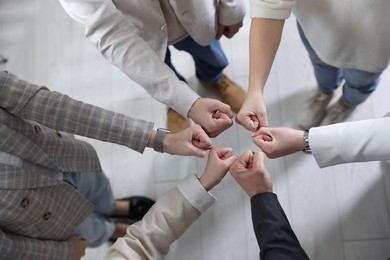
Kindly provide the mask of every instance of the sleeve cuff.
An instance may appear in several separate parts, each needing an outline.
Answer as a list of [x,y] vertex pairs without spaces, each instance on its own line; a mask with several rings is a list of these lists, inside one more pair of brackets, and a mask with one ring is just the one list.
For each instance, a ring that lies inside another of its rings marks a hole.
[[177,187],[190,204],[202,213],[203,213],[216,201],[215,197],[205,190],[194,173],[181,181],[177,186]]
[[295,0],[287,1],[269,1],[251,0],[250,3],[250,14],[251,18],[261,18],[276,19],[283,20],[288,18],[289,17],[296,2]]

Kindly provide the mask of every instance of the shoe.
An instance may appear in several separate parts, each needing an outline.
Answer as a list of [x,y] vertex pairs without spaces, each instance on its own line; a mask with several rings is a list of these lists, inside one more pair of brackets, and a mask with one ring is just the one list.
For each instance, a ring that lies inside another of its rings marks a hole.
[[131,197],[120,199],[117,200],[122,201],[128,201],[129,203],[129,215],[127,216],[112,216],[115,218],[119,218],[117,219],[124,218],[129,218],[133,220],[141,220],[150,208],[154,205],[155,201],[146,197],[138,196],[131,196]]
[[306,130],[319,125],[326,114],[326,109],[331,100],[333,96],[333,92],[329,93],[329,94],[321,92],[318,87],[309,97],[305,102],[300,111],[298,115],[296,120],[299,127]]
[[326,114],[326,115],[321,122],[321,126],[338,123],[343,122],[345,121],[355,108],[356,107],[352,107],[350,108],[345,106],[341,104],[341,100],[337,102],[329,108]]
[[181,115],[174,110],[170,108],[169,107],[167,114],[167,127],[170,131],[172,133],[176,133],[181,131],[189,127],[190,127],[190,123],[189,119],[186,118]]
[[225,75],[224,74],[220,80],[217,83],[213,84],[201,82],[204,87],[211,91],[219,97],[222,102],[228,104],[231,108],[233,112],[238,113],[244,101],[246,96],[246,92],[238,84],[231,80]]

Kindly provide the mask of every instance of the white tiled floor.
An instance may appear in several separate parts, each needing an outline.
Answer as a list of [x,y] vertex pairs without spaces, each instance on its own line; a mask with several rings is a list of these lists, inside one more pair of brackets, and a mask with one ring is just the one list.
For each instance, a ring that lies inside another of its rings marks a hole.
[[[298,237],[311,259],[327,260],[386,259],[390,256],[390,167],[376,162],[345,165],[319,169],[312,157],[301,154],[295,154],[283,158],[267,161],[267,166],[273,177],[274,188]],[[138,118],[154,121],[157,127],[166,125],[165,106],[151,99],[145,91],[127,78],[117,69],[104,60],[83,36],[83,28],[70,19],[57,1],[25,0],[0,0],[0,53],[9,59],[8,63],[0,66],[33,83],[47,85],[50,89],[60,91],[78,99]],[[258,259],[258,247],[252,230],[248,197],[228,175],[212,192],[218,199],[217,203],[194,224],[172,247],[167,259],[206,260],[222,259],[227,260]],[[89,140],[97,149],[103,166],[112,183],[116,197],[138,194],[157,198],[189,173],[202,171],[206,159],[161,155],[148,150],[142,155],[120,146]],[[307,55],[301,44],[293,17],[287,21],[282,42],[273,68],[267,84],[266,94],[268,113],[271,126],[295,127],[294,121],[297,109],[304,99],[307,92],[316,85]],[[246,17],[244,27],[232,40],[223,39],[222,44],[230,61],[226,73],[246,88],[248,76],[248,38],[250,19]],[[378,89],[363,105],[358,107],[350,120],[382,117],[389,109],[390,86],[390,71],[386,70]],[[232,146],[238,155],[248,149],[255,150],[256,146],[250,142],[250,133],[235,125],[213,141],[218,146]],[[173,51],[174,61],[194,89],[198,88],[191,59],[187,54]],[[109,244],[96,249],[88,249],[85,260],[99,260]],[[210,95],[205,90],[199,89],[201,95]]]

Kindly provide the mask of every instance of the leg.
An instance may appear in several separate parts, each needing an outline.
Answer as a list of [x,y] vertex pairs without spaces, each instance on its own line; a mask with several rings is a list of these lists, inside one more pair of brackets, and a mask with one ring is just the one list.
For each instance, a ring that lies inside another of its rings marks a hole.
[[195,63],[196,71],[196,76],[200,81],[208,83],[213,84],[217,82],[221,79],[223,75],[223,71],[228,64],[228,62],[220,44],[217,40],[213,41],[211,45],[206,46],[202,46],[195,42],[190,36],[173,45],[176,49],[185,51],[189,53],[193,58]]
[[325,63],[320,59],[312,48],[305,35],[300,25],[297,23],[299,33],[302,41],[308,53],[314,69],[314,73],[319,87],[322,92],[326,93],[330,93],[334,91],[341,83],[342,79],[342,70],[338,68],[332,66]]
[[177,71],[173,65],[171,61],[171,53],[168,47],[166,53],[164,61],[164,63],[169,66],[172,70],[173,71],[174,71],[176,75],[179,79],[180,80],[184,82],[186,82],[186,81],[183,76],[179,73]]
[[341,75],[341,70],[325,63],[320,59],[312,48],[304,34],[301,26],[297,23],[299,33],[306,50],[307,50],[313,66],[316,79],[319,87],[311,93],[299,111],[296,120],[299,127],[303,129],[310,129],[311,127],[318,126],[326,115],[326,109],[332,98],[334,90],[339,86],[342,80]]
[[246,95],[244,90],[237,84],[224,75],[223,71],[228,64],[227,59],[218,40],[214,40],[209,46],[202,46],[195,42],[190,36],[173,45],[179,50],[182,50],[190,53],[194,60],[196,69],[196,76],[201,81],[202,85],[216,94],[221,100],[223,102],[231,106],[232,111],[238,113],[244,100]]
[[96,206],[94,212],[87,217],[74,231],[74,235],[83,237],[89,241],[89,247],[98,247],[109,239],[114,232],[115,226],[113,222],[108,217],[116,210],[116,203],[108,180],[104,173],[101,172],[93,173],[64,173],[64,180],[65,180],[73,184],[78,190],[81,193],[92,203]]
[[355,69],[345,69],[343,70],[345,81],[343,88],[343,95],[342,99],[344,104],[349,107],[353,107],[360,104],[364,102],[368,97],[376,88],[379,82],[380,77],[381,73],[373,73]]
[[345,121],[355,108],[358,105],[365,101],[370,94],[375,90],[377,85],[379,81],[380,73],[372,73],[354,69],[343,69],[345,82],[343,86],[343,94],[340,100],[330,107],[320,125],[327,125],[331,124],[338,123]]

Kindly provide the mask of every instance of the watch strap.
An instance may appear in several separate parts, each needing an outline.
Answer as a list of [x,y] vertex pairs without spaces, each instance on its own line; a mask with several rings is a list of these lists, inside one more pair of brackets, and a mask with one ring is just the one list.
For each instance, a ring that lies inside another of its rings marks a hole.
[[171,131],[167,130],[169,129],[159,128],[156,133],[153,144],[153,147],[155,151],[162,153],[164,152],[163,149],[163,141],[165,137]]

